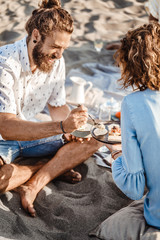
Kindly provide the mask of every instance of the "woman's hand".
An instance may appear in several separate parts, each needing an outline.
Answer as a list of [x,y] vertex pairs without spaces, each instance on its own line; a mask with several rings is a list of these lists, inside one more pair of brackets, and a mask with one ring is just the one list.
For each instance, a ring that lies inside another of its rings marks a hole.
[[122,150],[122,145],[120,144],[106,144],[104,145],[108,148],[111,153],[116,150]]
[[113,144],[115,145],[110,144],[106,144],[106,146],[109,150],[111,153],[112,160],[113,158],[114,160],[120,156],[122,155],[122,148],[121,144]]

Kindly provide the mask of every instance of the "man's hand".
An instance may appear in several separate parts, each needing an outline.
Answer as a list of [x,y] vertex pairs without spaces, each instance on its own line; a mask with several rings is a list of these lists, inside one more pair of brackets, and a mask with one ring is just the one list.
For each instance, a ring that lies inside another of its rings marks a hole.
[[85,124],[87,123],[88,117],[87,108],[82,105],[72,110],[69,115],[63,122],[63,128],[65,132],[70,133],[79,128]]
[[73,142],[71,141],[76,142],[84,143],[82,142],[86,141],[90,141],[91,138],[84,138],[76,137],[71,134],[64,134],[64,137],[67,142]]

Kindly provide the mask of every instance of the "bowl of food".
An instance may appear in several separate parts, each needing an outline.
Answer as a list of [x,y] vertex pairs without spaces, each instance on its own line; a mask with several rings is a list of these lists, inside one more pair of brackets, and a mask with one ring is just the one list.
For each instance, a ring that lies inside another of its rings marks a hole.
[[83,138],[87,138],[91,137],[91,132],[90,134],[91,130],[91,129],[93,125],[89,123],[86,123],[86,124],[82,126],[78,129],[72,132],[71,134],[76,137]]

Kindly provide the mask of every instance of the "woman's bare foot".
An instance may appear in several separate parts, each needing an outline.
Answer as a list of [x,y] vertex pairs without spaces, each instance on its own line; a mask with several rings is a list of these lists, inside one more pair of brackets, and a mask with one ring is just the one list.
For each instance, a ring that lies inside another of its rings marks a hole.
[[57,178],[59,180],[60,180],[71,183],[77,183],[81,181],[82,179],[82,177],[80,173],[75,171],[72,169],[68,171],[62,175]]
[[27,185],[22,185],[19,187],[15,189],[20,194],[21,202],[22,206],[27,213],[28,213],[33,217],[37,216],[36,215],[36,210],[34,208],[33,203],[35,199],[37,194],[35,193],[34,189],[29,186],[31,185],[29,185],[25,184]]

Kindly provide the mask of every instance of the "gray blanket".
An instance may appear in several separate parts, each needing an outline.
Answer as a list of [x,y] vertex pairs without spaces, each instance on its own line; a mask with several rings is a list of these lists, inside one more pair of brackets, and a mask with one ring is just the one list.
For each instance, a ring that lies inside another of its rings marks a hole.
[[89,237],[88,233],[102,222],[102,221],[121,208],[127,205],[130,201],[114,184],[110,170],[96,165],[94,157],[92,157],[76,168],[82,174],[83,178],[80,183],[73,185],[56,179],[48,184],[39,194],[35,202],[35,207],[37,211],[37,217],[33,218],[27,215],[21,207],[19,195],[15,192],[8,192],[0,196],[0,240],[5,239],[12,240],[10,239],[28,240],[32,239],[41,240],[47,239],[54,240],[81,240],[98,239],[94,237]]

